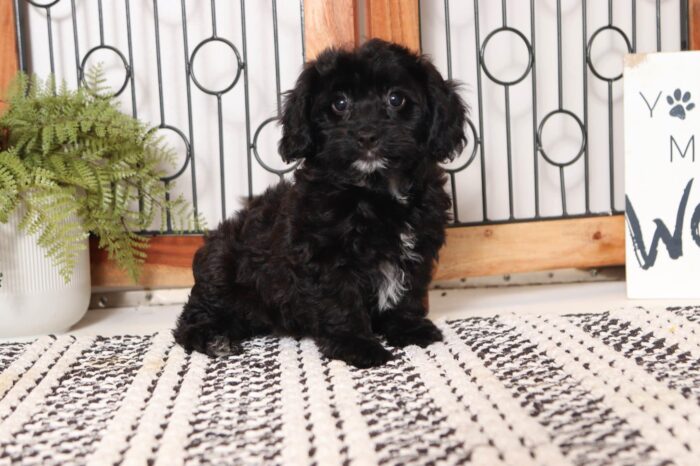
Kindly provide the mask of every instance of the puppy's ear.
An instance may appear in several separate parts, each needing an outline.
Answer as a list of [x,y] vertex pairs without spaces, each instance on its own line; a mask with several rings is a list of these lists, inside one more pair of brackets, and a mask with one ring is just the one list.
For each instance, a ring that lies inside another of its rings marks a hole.
[[313,150],[312,123],[310,117],[312,101],[312,90],[319,75],[314,62],[308,63],[298,78],[294,89],[286,93],[281,116],[282,134],[278,149],[283,160],[288,163],[308,156]]
[[458,84],[450,80],[444,80],[433,64],[422,58],[423,65],[427,72],[427,78],[428,101],[430,112],[428,123],[429,127],[427,135],[427,146],[432,156],[440,162],[452,161],[461,151],[467,143],[464,127],[468,108],[457,93]]

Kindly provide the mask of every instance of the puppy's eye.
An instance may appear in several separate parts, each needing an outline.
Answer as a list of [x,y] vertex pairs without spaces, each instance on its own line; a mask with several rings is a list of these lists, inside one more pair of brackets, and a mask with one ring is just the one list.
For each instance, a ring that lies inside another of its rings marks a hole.
[[334,112],[338,114],[342,114],[346,112],[349,106],[348,98],[344,95],[338,95],[333,101],[331,105]]
[[388,97],[388,104],[392,107],[396,109],[398,109],[404,106],[406,100],[405,98],[401,93],[397,92],[391,92]]

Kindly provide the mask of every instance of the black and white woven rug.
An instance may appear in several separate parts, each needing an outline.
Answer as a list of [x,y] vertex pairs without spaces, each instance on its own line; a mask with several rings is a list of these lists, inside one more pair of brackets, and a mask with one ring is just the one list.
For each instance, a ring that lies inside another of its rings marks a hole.
[[268,337],[246,342],[243,355],[211,360],[199,354],[185,355],[166,332],[145,336],[89,337],[44,337],[30,343],[0,343],[0,465],[109,465],[274,464],[293,465],[452,464],[515,465],[618,464],[633,465],[700,464],[700,306],[651,310],[636,308],[595,314],[561,315],[506,314],[441,322],[446,340],[424,350],[413,346],[396,352],[397,358],[383,368],[360,370],[321,358],[313,342]]

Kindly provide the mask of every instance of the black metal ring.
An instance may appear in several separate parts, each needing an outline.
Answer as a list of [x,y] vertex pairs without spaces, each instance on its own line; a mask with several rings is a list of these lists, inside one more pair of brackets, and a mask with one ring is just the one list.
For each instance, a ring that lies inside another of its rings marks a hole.
[[58,3],[61,0],[53,0],[53,1],[46,4],[40,4],[35,2],[37,1],[33,0],[26,0],[27,2],[36,7],[48,9]]
[[456,168],[450,168],[443,166],[443,169],[449,173],[456,173],[461,171],[468,167],[472,163],[476,156],[478,147],[481,143],[476,132],[476,129],[470,119],[467,119],[467,124],[471,131],[474,137],[472,147],[472,151],[467,161],[460,166]]
[[591,58],[591,53],[593,42],[600,33],[606,30],[610,30],[619,34],[624,39],[629,53],[633,51],[631,43],[625,33],[618,27],[611,25],[606,25],[596,30],[589,40],[587,45],[586,58],[588,66],[593,74],[600,79],[609,82],[613,82],[622,78],[623,74],[622,72],[618,75],[614,77],[605,77],[596,70]]
[[[582,122],[573,112],[563,109],[558,109],[549,113],[544,117],[539,126],[537,132],[537,142],[538,150],[546,161],[552,165],[560,167],[566,167],[576,162],[581,156],[584,153],[587,141],[585,128]],[[581,132],[581,145],[576,155],[569,161],[565,163],[556,162],[547,155],[542,143],[542,134],[545,123],[553,116],[557,114],[562,114],[571,116],[578,125]]]
[[170,130],[177,134],[181,138],[185,145],[186,151],[184,164],[181,167],[175,174],[167,176],[161,177],[161,181],[165,182],[169,182],[179,177],[186,169],[188,165],[191,158],[191,146],[185,135],[182,131],[175,127],[165,124],[163,124],[156,127],[151,130],[153,132],[160,130]]
[[[534,57],[532,47],[527,38],[518,30],[510,27],[502,27],[492,31],[492,32],[487,35],[482,45],[479,56],[481,66],[485,73],[490,79],[498,84],[505,86],[508,86],[516,84],[523,80],[529,73],[532,67],[534,61]],[[512,32],[525,43],[528,53],[528,63],[522,75],[518,79],[507,81],[498,79],[489,71],[484,58],[487,45],[494,35],[503,32]]]
[[118,91],[113,94],[114,97],[119,96],[123,92],[127,85],[131,76],[131,69],[125,56],[117,48],[107,45],[99,45],[94,47],[87,52],[80,64],[80,80],[87,88],[87,84],[85,81],[85,66],[90,56],[95,52],[102,49],[109,50],[115,53],[122,61],[125,71],[124,81]]
[[258,152],[257,147],[257,141],[260,133],[264,127],[270,123],[278,120],[278,117],[272,117],[265,120],[259,125],[254,134],[253,141],[251,146],[254,156],[257,161],[263,168],[269,172],[274,173],[281,176],[294,170],[300,162],[299,160],[285,169],[276,169],[268,165],[263,161]]
[[[224,38],[216,37],[211,37],[199,43],[194,49],[190,57],[188,67],[190,76],[197,87],[204,92],[211,95],[219,95],[227,92],[234,87],[240,78],[243,67],[240,54],[234,44]],[[197,79],[194,70],[194,62],[196,55],[203,46],[211,42],[220,42],[232,49],[236,57],[237,63],[237,69],[236,74],[232,82],[225,88],[217,91],[211,90],[203,86]]]

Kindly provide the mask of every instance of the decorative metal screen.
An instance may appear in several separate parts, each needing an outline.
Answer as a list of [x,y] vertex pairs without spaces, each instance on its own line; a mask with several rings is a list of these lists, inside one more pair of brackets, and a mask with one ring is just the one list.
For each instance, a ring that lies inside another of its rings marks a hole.
[[276,154],[277,122],[283,90],[292,86],[304,60],[303,25],[303,1],[228,1],[156,0],[143,1],[109,0],[15,0],[21,69],[46,77],[50,73],[72,85],[84,85],[85,70],[99,62],[106,66],[108,80],[124,110],[156,127],[177,152],[179,165],[163,179],[172,194],[181,194],[192,201],[195,212],[202,214],[211,227],[241,206],[241,199],[259,192],[294,169],[294,165],[285,165]]
[[472,107],[468,131],[470,144],[464,154],[448,167],[455,225],[479,224],[621,213],[624,207],[622,124],[622,66],[624,53],[678,50],[687,46],[687,0],[631,0],[498,0],[438,1],[424,0],[421,4],[422,50],[432,55],[445,74],[462,82],[465,99]]
[[[687,0],[463,0],[421,1],[422,45],[447,75],[464,82],[464,97],[472,109],[468,127],[469,147],[449,166],[449,188],[454,198],[454,226],[619,213],[622,209],[621,63],[624,52],[685,49]],[[303,1],[131,0],[14,0],[22,69],[44,76],[52,73],[74,85],[82,85],[85,69],[99,61],[106,62],[110,82],[125,111],[158,127],[179,153],[178,167],[163,179],[172,194],[184,194],[212,226],[241,206],[239,198],[254,195],[295,169],[276,157],[277,121],[282,91],[291,87],[303,61]]]

